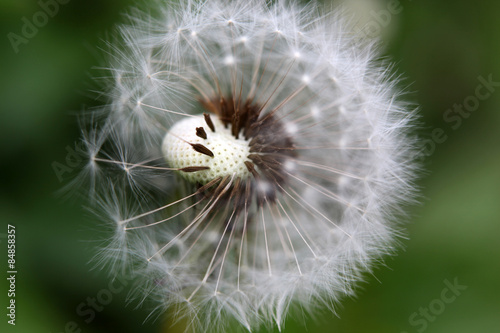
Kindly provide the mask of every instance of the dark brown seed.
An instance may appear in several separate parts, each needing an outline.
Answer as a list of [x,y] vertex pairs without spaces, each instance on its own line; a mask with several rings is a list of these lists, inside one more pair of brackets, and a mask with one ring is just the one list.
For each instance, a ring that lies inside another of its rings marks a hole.
[[190,143],[194,150],[202,154],[212,157],[214,157],[214,156],[213,152],[203,145],[201,144],[192,144]]
[[228,184],[230,180],[230,176],[225,176],[227,177],[222,178],[218,185],[213,192],[212,197],[214,198],[218,198],[219,196],[220,193],[221,195],[221,196],[225,193],[226,193],[228,189],[225,189],[226,185]]
[[201,193],[207,190],[214,185],[219,182],[223,181],[224,179],[221,177],[217,177],[219,178],[214,179],[208,183],[204,185],[199,187],[197,191],[197,193]]
[[196,130],[196,135],[201,138],[206,139],[207,139],[207,135],[203,127],[197,127]]
[[257,178],[258,178],[258,174],[256,170],[255,171],[255,166],[252,162],[248,161],[245,161],[244,163],[247,168],[249,172],[251,172],[254,177]]
[[[241,179],[239,178],[237,178],[234,183],[231,193],[230,192],[228,200],[232,200],[232,201],[236,208],[237,207],[238,207],[240,198],[242,193],[240,183],[241,183]],[[240,210],[238,208],[238,212],[238,214]]]
[[207,122],[208,127],[210,128],[212,132],[215,132],[215,128],[213,123],[209,114],[205,113],[203,114],[206,124]]
[[190,166],[192,167],[187,167],[179,169],[179,171],[186,172],[188,173],[201,171],[205,170],[209,170],[210,168],[206,166]]

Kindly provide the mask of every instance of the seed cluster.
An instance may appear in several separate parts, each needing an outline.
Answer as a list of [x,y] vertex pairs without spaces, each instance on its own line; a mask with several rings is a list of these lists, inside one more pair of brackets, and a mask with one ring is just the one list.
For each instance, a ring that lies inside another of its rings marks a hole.
[[[178,168],[183,178],[197,185],[207,198],[217,197],[218,205],[227,205],[229,200],[236,207],[250,206],[254,199],[260,208],[265,202],[273,203],[281,187],[286,184],[287,178],[283,170],[286,160],[296,155],[293,141],[274,112],[261,114],[263,108],[248,101],[242,102],[231,99],[217,98],[201,104],[208,112],[204,116],[188,118],[174,125],[164,138],[163,151],[167,162],[173,167]],[[213,120],[211,115],[216,115]]]

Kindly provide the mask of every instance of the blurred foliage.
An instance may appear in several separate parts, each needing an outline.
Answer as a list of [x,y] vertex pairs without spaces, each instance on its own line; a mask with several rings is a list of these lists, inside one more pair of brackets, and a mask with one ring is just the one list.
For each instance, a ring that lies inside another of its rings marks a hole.
[[[409,239],[403,241],[404,251],[386,261],[387,267],[379,267],[361,286],[357,299],[345,300],[335,316],[326,311],[313,318],[294,315],[286,324],[284,333],[303,332],[305,322],[308,332],[454,332],[499,332],[500,244],[497,239],[500,233],[500,89],[496,91],[454,129],[444,117],[446,111],[475,93],[479,75],[500,83],[500,25],[497,18],[500,8],[499,1],[469,1],[399,0],[401,11],[391,17],[389,24],[381,24],[383,54],[396,63],[397,73],[404,76],[401,86],[408,92],[404,98],[420,106],[422,143],[434,147],[424,163],[425,174],[419,182],[423,193],[422,205],[412,207],[412,217],[408,229]],[[6,232],[8,222],[17,227],[17,327],[8,327],[3,310],[0,331],[6,332],[65,332],[67,324],[73,322],[84,332],[166,332],[162,319],[144,321],[150,310],[146,307],[135,309],[136,303],[127,304],[127,288],[112,295],[112,299],[88,324],[76,311],[79,305],[108,287],[111,280],[106,272],[94,269],[89,263],[102,236],[99,224],[86,213],[78,199],[68,202],[54,195],[66,182],[60,182],[52,167],[53,162],[65,163],[66,147],[73,147],[79,136],[75,113],[99,104],[88,91],[92,86],[92,67],[100,64],[101,45],[132,1],[104,0],[69,1],[15,54],[6,35],[11,32],[20,34],[24,17],[31,18],[40,8],[36,1],[18,0],[1,0],[0,5],[2,39],[0,51],[0,94],[1,98],[0,127],[0,243],[1,271],[6,273]],[[456,279],[467,288],[423,329],[423,325],[411,325],[410,315],[436,303],[445,287],[445,280],[452,282]],[[396,0],[372,1],[370,9],[362,13],[369,21]],[[1,308],[5,309],[7,284],[5,278],[0,281]],[[438,127],[444,133],[439,143],[433,140],[432,133]],[[370,0],[347,0],[358,8]]]

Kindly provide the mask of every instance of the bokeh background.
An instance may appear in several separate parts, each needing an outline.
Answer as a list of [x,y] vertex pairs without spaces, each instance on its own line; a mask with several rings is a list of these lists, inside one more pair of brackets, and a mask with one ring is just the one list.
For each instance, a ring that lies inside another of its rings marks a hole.
[[[337,1],[346,4],[360,32],[381,37],[381,53],[396,63],[396,74],[404,76],[400,84],[407,92],[406,99],[420,106],[424,173],[418,183],[422,189],[421,205],[412,207],[407,239],[398,255],[386,260],[386,266],[380,267],[361,285],[356,299],[345,299],[336,316],[326,311],[314,317],[296,316],[287,320],[283,333],[306,331],[310,332],[416,332],[441,333],[500,332],[500,84],[492,88],[489,96],[473,106],[476,89],[481,85],[480,76],[500,83],[500,2],[492,0],[353,0]],[[107,272],[93,269],[89,263],[102,236],[99,223],[86,212],[80,199],[65,200],[55,194],[78,170],[78,163],[65,161],[68,147],[73,147],[79,136],[75,113],[100,104],[89,91],[92,87],[92,67],[101,64],[101,51],[97,48],[123,18],[120,14],[133,3],[128,0],[67,0],[39,31],[15,52],[8,38],[10,32],[20,35],[24,17],[30,19],[42,9],[36,0],[0,0],[0,277],[0,331],[30,333],[96,332],[182,332],[182,324],[168,330],[163,318],[148,321],[149,307],[136,308],[137,302],[127,303],[128,284],[111,296],[90,321],[90,314],[78,315],[77,308],[97,296],[105,297],[111,281]],[[15,225],[17,232],[17,323],[15,327],[6,324],[7,289],[7,224]],[[442,301],[447,282],[464,286],[448,304]],[[61,182],[54,170],[54,161],[69,167]],[[472,107],[461,115],[446,110],[469,102]]]

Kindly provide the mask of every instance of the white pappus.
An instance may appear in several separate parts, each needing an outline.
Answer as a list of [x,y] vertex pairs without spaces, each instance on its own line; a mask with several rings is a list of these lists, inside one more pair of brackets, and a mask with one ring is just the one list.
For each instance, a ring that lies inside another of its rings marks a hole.
[[273,323],[280,327],[293,306],[310,313],[319,307],[332,307],[343,297],[352,295],[356,282],[383,256],[393,252],[395,240],[402,233],[398,221],[404,214],[402,207],[414,198],[413,140],[408,133],[415,115],[403,101],[388,68],[375,60],[374,48],[354,35],[338,11],[325,12],[315,3],[304,6],[288,0],[267,1],[191,0],[176,5],[158,1],[159,15],[152,16],[136,9],[129,14],[130,24],[121,26],[118,41],[112,44],[103,93],[109,103],[90,115],[84,141],[90,160],[83,174],[92,180],[91,202],[106,214],[116,235],[101,255],[116,267],[125,267],[126,273],[140,275],[143,294],[158,299],[159,309],[168,309],[188,318],[195,329],[221,331],[234,321],[250,331]]

